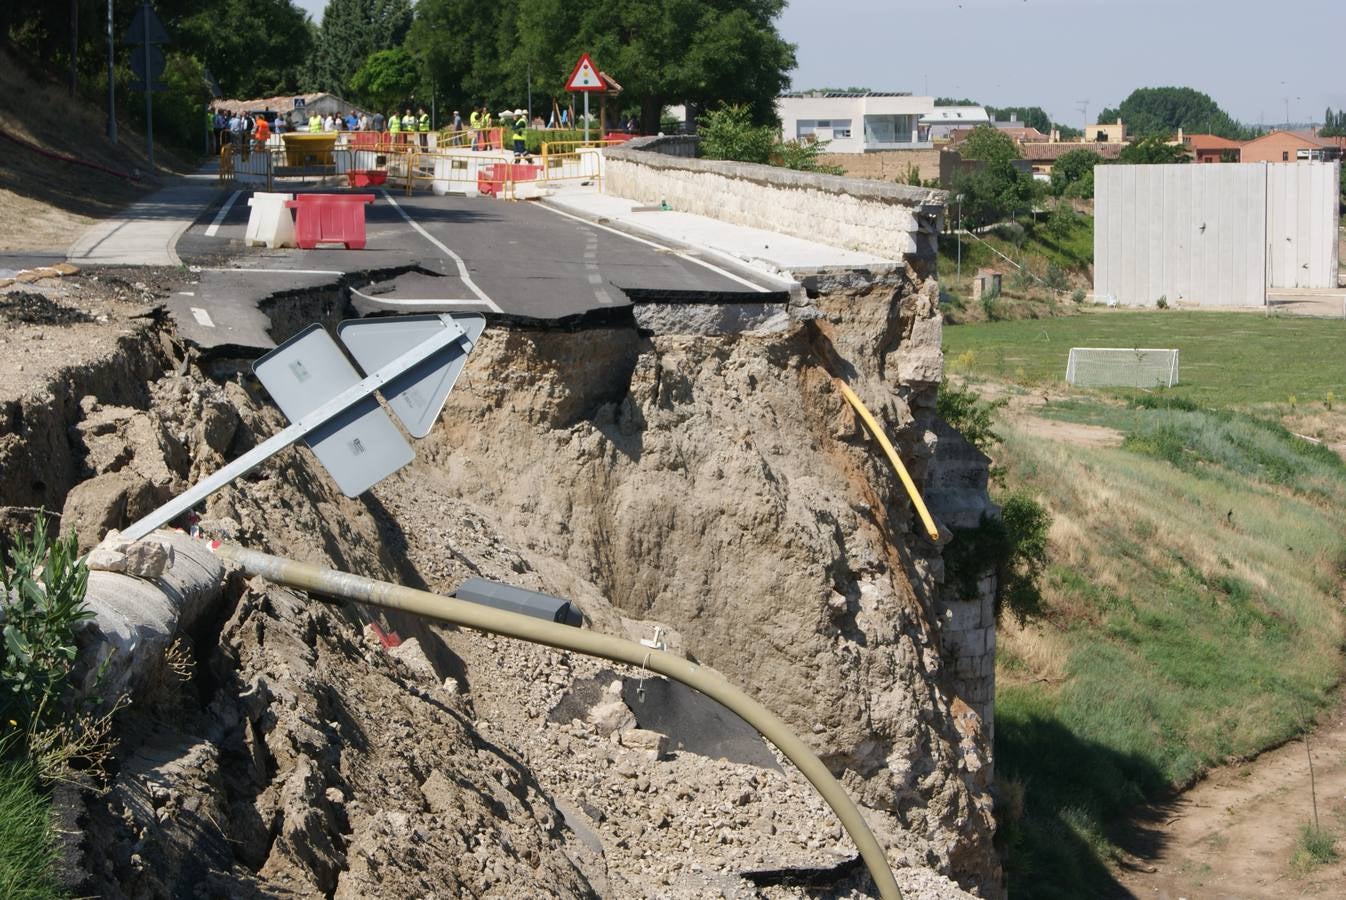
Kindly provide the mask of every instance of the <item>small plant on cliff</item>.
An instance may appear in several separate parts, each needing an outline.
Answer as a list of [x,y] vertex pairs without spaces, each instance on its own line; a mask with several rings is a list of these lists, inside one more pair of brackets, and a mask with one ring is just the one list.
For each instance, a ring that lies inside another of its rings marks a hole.
[[[939,416],[984,454],[990,455],[991,449],[1003,439],[993,430],[995,412],[1007,404],[1007,400],[983,401],[973,390],[952,384],[947,379],[941,384],[937,398],[936,411]],[[970,366],[972,358],[961,356],[954,363]]]
[[0,635],[0,722],[24,729],[30,736],[57,723],[63,712],[77,652],[74,636],[75,626],[94,615],[84,604],[89,569],[79,559],[75,536],[52,539],[45,516],[37,516],[31,537],[15,531],[0,550],[0,587],[8,598],[3,610],[4,623]]
[[1291,864],[1294,869],[1304,872],[1318,866],[1335,862],[1339,857],[1332,834],[1310,823],[1302,826]]
[[776,128],[769,125],[753,125],[749,108],[743,105],[725,105],[708,112],[699,119],[700,152],[705,158],[772,165],[797,170],[839,175],[845,173],[841,167],[823,165],[818,160],[819,155],[825,148],[828,142],[808,141],[782,141]]
[[976,527],[953,529],[953,539],[944,551],[947,584],[953,585],[962,599],[975,599],[980,580],[993,571],[998,582],[994,608],[998,619],[1007,608],[1021,622],[1042,613],[1043,603],[1039,580],[1047,561],[1047,542],[1051,519],[1046,509],[1027,493],[1015,492],[1003,499],[1000,518],[984,515]]

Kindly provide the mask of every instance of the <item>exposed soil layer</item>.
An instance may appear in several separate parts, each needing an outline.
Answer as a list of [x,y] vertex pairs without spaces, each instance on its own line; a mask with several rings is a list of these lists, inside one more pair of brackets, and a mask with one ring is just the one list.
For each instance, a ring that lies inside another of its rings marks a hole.
[[[1221,897],[1251,900],[1291,897],[1341,897],[1346,880],[1346,705],[1341,705],[1306,740],[1295,740],[1249,761],[1214,770],[1195,786],[1171,800],[1140,810],[1122,844],[1129,854],[1117,877],[1120,883],[1136,897],[1171,900]],[[1295,858],[1302,827],[1313,821],[1315,792],[1320,827],[1337,838],[1337,861],[1311,866]],[[1314,771],[1310,777],[1309,753]]]

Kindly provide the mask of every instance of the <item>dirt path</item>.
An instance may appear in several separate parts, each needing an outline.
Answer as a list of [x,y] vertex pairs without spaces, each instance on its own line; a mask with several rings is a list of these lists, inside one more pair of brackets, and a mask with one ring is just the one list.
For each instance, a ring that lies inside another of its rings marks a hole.
[[1118,872],[1118,880],[1135,898],[1161,900],[1220,898],[1346,897],[1346,706],[1343,702],[1310,738],[1321,827],[1337,836],[1338,861],[1303,871],[1292,864],[1302,826],[1312,817],[1312,803],[1305,743],[1299,739],[1252,761],[1215,771],[1198,785],[1168,803],[1148,807],[1134,821],[1134,832],[1125,848],[1135,857]]

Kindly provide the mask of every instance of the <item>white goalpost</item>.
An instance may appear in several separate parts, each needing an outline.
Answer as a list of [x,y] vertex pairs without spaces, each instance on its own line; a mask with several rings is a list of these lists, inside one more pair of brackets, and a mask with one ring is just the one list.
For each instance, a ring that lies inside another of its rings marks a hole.
[[1072,385],[1082,387],[1124,387],[1147,388],[1176,386],[1179,381],[1179,351],[1175,349],[1131,348],[1070,348],[1065,381]]

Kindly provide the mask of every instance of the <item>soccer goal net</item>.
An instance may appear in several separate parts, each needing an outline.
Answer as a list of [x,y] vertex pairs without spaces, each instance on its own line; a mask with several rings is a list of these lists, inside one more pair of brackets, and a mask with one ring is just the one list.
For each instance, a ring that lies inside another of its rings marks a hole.
[[1082,387],[1134,387],[1138,388],[1171,387],[1178,384],[1179,351],[1175,349],[1119,348],[1072,348],[1069,352],[1066,379],[1069,384]]

